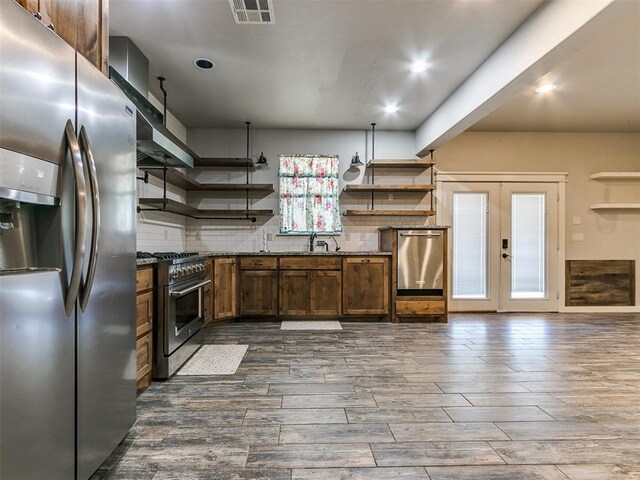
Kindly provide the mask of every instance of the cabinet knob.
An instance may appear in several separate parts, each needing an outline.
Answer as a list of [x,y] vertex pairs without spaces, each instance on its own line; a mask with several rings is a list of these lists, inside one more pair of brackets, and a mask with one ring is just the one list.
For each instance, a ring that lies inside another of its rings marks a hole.
[[37,13],[36,11],[33,15],[36,19],[41,20],[42,20],[42,16],[40,12],[38,11]]
[[47,28],[48,28],[53,31],[55,31],[55,27],[53,23],[49,23],[47,26]]

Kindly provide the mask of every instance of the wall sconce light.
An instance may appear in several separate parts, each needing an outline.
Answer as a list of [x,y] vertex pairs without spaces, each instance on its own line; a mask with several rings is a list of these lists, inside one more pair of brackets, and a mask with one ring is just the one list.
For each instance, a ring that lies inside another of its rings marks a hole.
[[364,165],[360,160],[358,153],[357,151],[353,157],[352,157],[350,165],[350,168],[358,167]]
[[267,160],[262,151],[256,163],[256,167],[260,168],[263,167],[268,166]]

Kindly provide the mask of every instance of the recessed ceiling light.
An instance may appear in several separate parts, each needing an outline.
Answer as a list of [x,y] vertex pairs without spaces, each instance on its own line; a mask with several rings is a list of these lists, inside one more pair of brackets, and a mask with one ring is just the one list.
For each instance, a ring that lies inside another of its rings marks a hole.
[[429,67],[429,63],[422,61],[415,61],[411,66],[411,71],[415,73],[418,73],[426,71]]
[[194,61],[195,65],[199,68],[203,70],[210,70],[214,68],[216,64],[212,61],[208,59],[204,58],[199,58]]
[[384,111],[387,113],[396,113],[399,109],[400,108],[396,105],[387,105],[384,107]]
[[549,84],[545,84],[538,86],[535,90],[536,93],[546,93],[551,91],[555,89],[557,85],[550,83]]

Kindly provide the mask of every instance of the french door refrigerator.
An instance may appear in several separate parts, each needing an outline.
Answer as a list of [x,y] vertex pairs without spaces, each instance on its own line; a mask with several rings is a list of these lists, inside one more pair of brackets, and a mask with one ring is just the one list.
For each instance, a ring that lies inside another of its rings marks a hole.
[[135,420],[136,389],[135,320],[135,109],[122,92],[82,56],[13,1],[0,0],[0,479],[88,479],[124,437]]

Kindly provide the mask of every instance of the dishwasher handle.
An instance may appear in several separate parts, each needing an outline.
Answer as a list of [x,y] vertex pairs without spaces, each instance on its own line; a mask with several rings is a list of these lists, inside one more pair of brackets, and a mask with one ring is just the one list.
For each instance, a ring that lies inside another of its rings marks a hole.
[[400,233],[400,236],[405,237],[440,237],[442,233],[427,232],[423,232],[425,233]]

